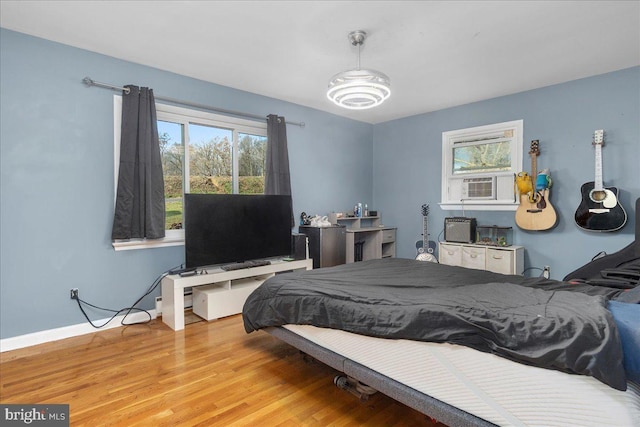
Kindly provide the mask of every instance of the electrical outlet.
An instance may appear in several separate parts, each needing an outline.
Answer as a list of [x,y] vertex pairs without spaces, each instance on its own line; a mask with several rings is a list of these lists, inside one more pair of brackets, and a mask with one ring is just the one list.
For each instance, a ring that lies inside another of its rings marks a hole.
[[550,277],[550,266],[544,266],[543,273],[543,277],[547,279],[551,278]]
[[70,291],[70,298],[73,299],[77,299],[79,298],[78,293],[79,295],[79,291],[78,288],[72,288]]

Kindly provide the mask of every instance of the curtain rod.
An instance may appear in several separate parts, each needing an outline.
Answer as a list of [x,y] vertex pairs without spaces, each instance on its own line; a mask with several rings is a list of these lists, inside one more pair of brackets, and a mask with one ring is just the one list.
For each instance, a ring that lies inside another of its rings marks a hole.
[[[266,118],[262,116],[214,107],[196,103],[188,102],[166,97],[155,96],[156,101],[157,100],[188,106],[231,115],[238,116],[255,120],[266,120]],[[82,81],[87,87],[95,86],[123,92],[127,94],[130,92],[129,88],[122,87],[96,81],[86,76]],[[304,128],[305,126],[305,122],[293,122],[285,120],[285,124],[294,125]]]

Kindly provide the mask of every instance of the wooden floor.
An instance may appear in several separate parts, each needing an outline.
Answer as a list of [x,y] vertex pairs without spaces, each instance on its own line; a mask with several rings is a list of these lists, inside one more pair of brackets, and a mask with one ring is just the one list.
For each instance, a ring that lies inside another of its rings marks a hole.
[[333,379],[337,372],[319,362],[306,359],[295,349],[263,332],[244,333],[241,315],[214,321],[189,324],[183,331],[174,332],[158,319],[149,324],[117,328],[0,354],[0,402],[29,404],[60,403],[70,404],[71,426],[300,426],[437,426],[426,417],[378,392],[365,402],[333,385]]

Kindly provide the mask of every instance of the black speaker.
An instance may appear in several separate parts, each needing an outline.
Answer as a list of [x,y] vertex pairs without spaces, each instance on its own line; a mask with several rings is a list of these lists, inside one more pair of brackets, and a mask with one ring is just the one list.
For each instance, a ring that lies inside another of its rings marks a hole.
[[474,243],[476,239],[476,230],[477,222],[475,218],[459,217],[447,217],[445,220],[444,235],[445,241],[463,243]]
[[307,259],[307,237],[305,234],[297,233],[292,233],[292,252],[291,257],[295,260],[302,260]]

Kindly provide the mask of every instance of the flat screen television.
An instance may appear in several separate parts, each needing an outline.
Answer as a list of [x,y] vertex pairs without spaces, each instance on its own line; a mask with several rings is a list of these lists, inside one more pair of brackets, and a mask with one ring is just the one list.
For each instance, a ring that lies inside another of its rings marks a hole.
[[292,233],[292,205],[291,196],[275,195],[209,194],[185,194],[184,203],[185,253],[185,268],[192,268],[257,260],[278,257],[287,257],[291,255]]

